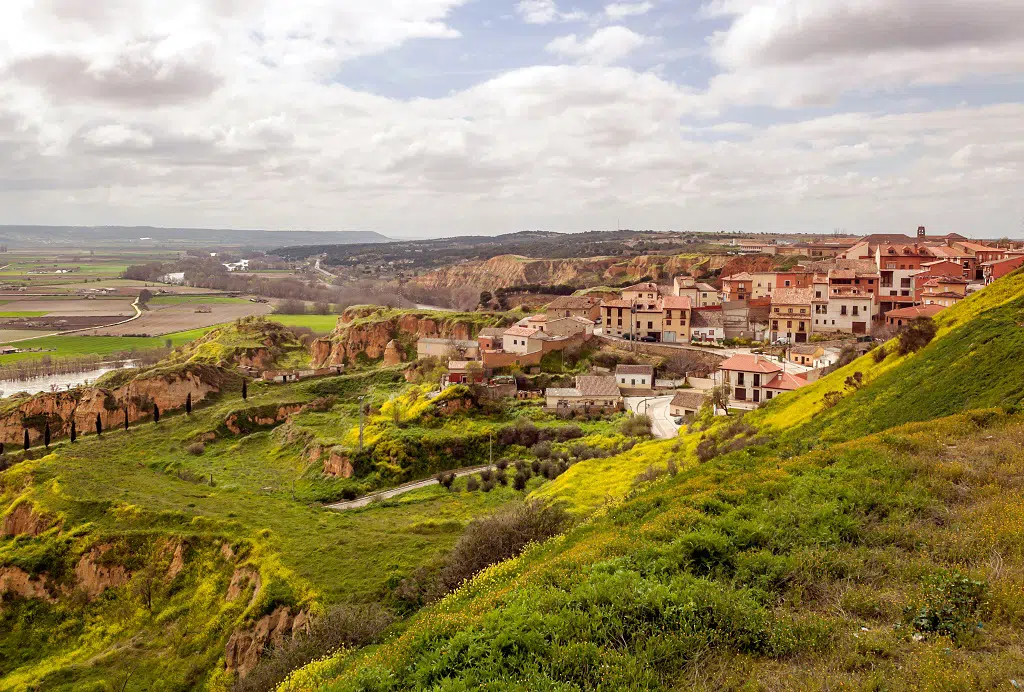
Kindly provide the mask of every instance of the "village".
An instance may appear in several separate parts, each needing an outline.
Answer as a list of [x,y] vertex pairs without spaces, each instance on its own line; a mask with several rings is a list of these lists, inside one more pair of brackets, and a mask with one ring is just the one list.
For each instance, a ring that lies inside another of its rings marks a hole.
[[[493,396],[542,397],[546,408],[567,415],[594,415],[626,409],[650,416],[655,437],[670,438],[707,405],[715,415],[755,408],[788,391],[799,389],[920,319],[929,319],[1024,264],[1024,249],[997,248],[954,234],[930,236],[922,226],[915,235],[882,234],[840,241],[787,245],[740,239],[739,253],[771,255],[799,254],[805,261],[785,270],[737,273],[719,277],[716,284],[687,275],[675,276],[671,284],[644,282],[621,289],[618,295],[586,294],[557,297],[542,312],[523,318],[508,328],[483,328],[475,339],[421,338],[417,345],[417,358],[439,358],[448,364],[441,386],[464,383],[484,387]],[[550,386],[541,391],[518,391],[510,372],[542,373],[546,356],[586,345],[663,358],[675,351],[699,351],[717,356],[717,364],[711,373],[684,373],[681,379],[660,379],[656,365],[635,362],[592,368],[590,373],[575,375],[571,386]]]

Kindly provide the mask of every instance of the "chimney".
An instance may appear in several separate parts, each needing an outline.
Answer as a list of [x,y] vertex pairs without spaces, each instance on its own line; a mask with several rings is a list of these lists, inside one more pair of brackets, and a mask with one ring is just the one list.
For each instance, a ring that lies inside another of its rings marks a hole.
[[917,236],[920,238],[924,238],[926,235],[926,230],[925,226],[919,226],[917,230]]

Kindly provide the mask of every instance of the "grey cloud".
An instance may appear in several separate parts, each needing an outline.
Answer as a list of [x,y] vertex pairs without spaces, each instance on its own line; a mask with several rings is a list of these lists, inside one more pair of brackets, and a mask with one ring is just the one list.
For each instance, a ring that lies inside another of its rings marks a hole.
[[206,67],[179,61],[161,61],[152,56],[150,51],[137,50],[121,54],[113,65],[97,68],[79,56],[50,53],[21,59],[12,63],[5,72],[8,77],[38,88],[58,102],[95,101],[135,108],[155,107],[187,103],[206,98],[213,94],[222,83],[222,78]]

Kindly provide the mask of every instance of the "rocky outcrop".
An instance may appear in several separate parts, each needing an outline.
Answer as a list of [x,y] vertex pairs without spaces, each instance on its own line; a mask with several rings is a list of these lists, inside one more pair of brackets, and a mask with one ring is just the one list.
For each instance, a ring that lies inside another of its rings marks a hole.
[[0,567],[0,596],[11,594],[22,598],[45,600],[52,603],[56,600],[50,593],[48,587],[48,580],[46,576],[36,577],[17,567],[7,566],[9,567]]
[[745,272],[757,272],[772,271],[778,263],[778,258],[771,256],[752,255],[744,256],[730,257],[718,267],[713,267],[720,269],[721,276],[728,276]]
[[344,478],[351,478],[354,474],[354,466],[349,456],[342,450],[338,448],[333,448],[324,460],[323,467],[323,474],[330,476]]
[[31,504],[27,502],[23,502],[15,507],[9,514],[4,517],[0,532],[0,536],[7,537],[22,535],[37,536],[50,527],[51,521],[44,516],[36,512]]
[[48,421],[53,439],[69,436],[73,419],[80,435],[94,431],[97,414],[101,419],[105,429],[123,426],[126,406],[130,423],[150,417],[155,403],[164,412],[183,408],[187,396],[191,394],[193,405],[201,402],[212,393],[219,392],[231,376],[224,370],[210,366],[188,365],[173,371],[158,371],[150,375],[143,373],[125,384],[113,388],[89,387],[55,393],[45,393],[26,398],[15,407],[0,415],[0,441],[9,444],[21,444],[26,429],[33,445],[39,444],[43,438],[45,426]]
[[249,434],[258,428],[272,427],[284,422],[291,416],[307,409],[307,405],[297,404],[285,404],[269,410],[264,407],[256,408],[245,411],[230,414],[225,421],[225,426],[235,435]]
[[303,611],[294,616],[286,607],[279,607],[270,614],[263,616],[252,627],[234,631],[228,641],[225,652],[226,669],[230,673],[236,673],[242,678],[248,675],[256,666],[266,648],[279,646],[309,630],[309,614]]
[[402,362],[402,356],[397,342],[393,339],[386,345],[383,356],[383,365],[387,367],[396,365]]
[[258,570],[252,567],[240,567],[233,573],[225,598],[229,602],[233,602],[251,585],[253,588],[253,592],[250,598],[250,604],[261,589],[262,583]]
[[186,545],[183,543],[178,543],[175,548],[168,568],[167,577],[168,581],[173,580],[184,568],[184,558],[186,549]]
[[100,562],[105,554],[112,548],[108,545],[100,545],[82,555],[75,569],[77,584],[90,600],[94,599],[108,589],[122,586],[128,582],[130,574],[124,567],[114,564],[104,564]]
[[462,317],[455,313],[449,318],[438,318],[427,313],[414,311],[395,316],[392,312],[380,312],[380,319],[373,319],[377,311],[364,308],[348,309],[341,317],[338,326],[329,338],[316,340],[310,347],[315,368],[351,363],[360,355],[373,360],[385,358],[390,344],[394,343],[393,360],[396,355],[401,358],[401,344],[403,340],[410,342],[422,338],[451,338],[465,340],[474,338],[478,322]]

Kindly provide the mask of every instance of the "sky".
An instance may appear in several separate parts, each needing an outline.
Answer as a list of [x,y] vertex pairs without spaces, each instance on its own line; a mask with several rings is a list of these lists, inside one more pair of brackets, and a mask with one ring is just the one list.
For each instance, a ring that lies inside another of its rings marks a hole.
[[618,228],[766,232],[914,232],[918,226],[977,237],[1024,236],[1024,1],[1004,0],[251,0],[6,0],[0,3],[0,224],[113,225],[375,231],[398,237],[430,237],[540,229],[569,232]]

